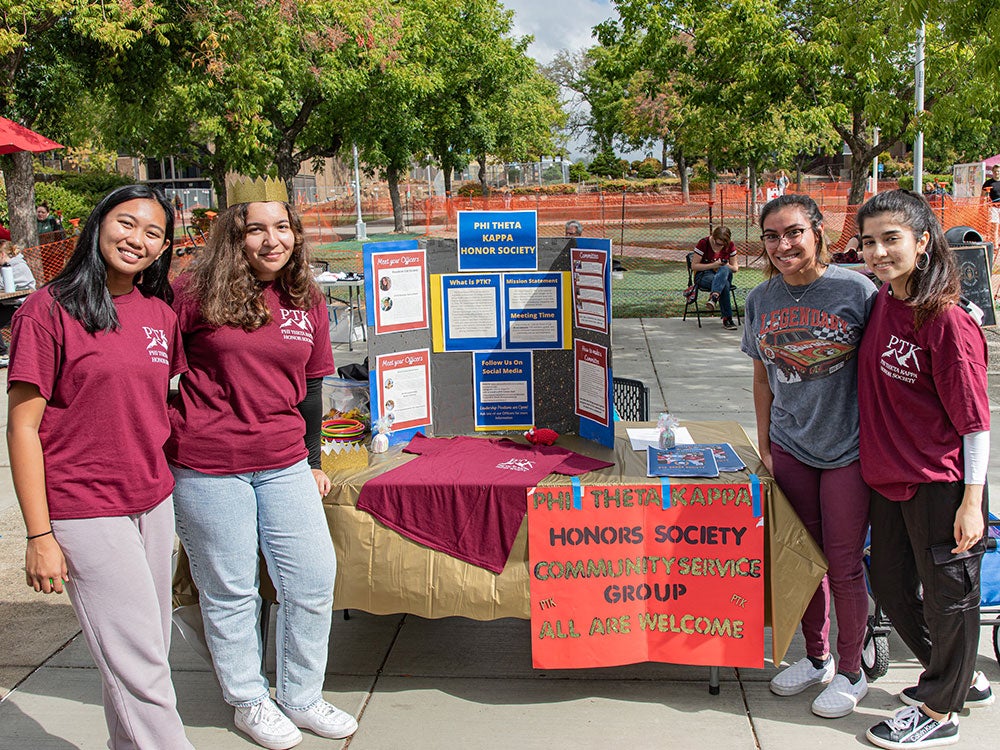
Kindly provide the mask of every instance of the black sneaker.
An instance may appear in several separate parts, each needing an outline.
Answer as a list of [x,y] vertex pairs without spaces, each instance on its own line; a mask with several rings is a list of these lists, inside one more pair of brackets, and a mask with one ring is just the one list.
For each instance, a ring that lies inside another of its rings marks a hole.
[[722,324],[725,330],[736,330],[739,328],[734,321],[730,318],[724,318]]
[[959,730],[958,723],[953,713],[949,714],[946,720],[940,722],[923,713],[919,708],[908,706],[898,711],[893,717],[870,728],[866,733],[867,739],[877,746],[890,750],[933,747],[954,744],[959,741]]
[[[989,681],[983,672],[977,670],[973,677],[973,683],[968,692],[964,705],[968,708],[986,707],[992,705],[995,700]],[[911,686],[903,689],[899,695],[901,702],[910,706],[918,706],[924,702],[918,698],[918,686]]]

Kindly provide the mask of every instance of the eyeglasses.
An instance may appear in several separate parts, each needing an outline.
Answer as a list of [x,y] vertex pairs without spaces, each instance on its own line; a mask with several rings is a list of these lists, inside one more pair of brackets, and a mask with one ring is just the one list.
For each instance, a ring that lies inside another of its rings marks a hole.
[[778,246],[783,239],[790,245],[797,244],[808,229],[804,228],[793,228],[780,235],[778,234],[769,232],[761,235],[761,240],[768,246]]

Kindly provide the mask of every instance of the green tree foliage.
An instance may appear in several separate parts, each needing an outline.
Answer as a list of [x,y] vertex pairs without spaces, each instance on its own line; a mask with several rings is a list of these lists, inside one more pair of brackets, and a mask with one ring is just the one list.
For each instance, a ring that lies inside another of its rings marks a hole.
[[[163,8],[155,2],[129,2],[125,0],[46,0],[6,0],[0,13],[0,115],[30,127],[44,126],[47,135],[67,145],[74,144],[70,136],[87,126],[88,116],[86,77],[80,73],[89,69],[86,60],[101,60],[108,66],[140,39],[163,40]],[[34,172],[30,154],[20,153],[0,157],[9,204],[12,235],[17,243],[29,245],[38,242],[34,211]]]

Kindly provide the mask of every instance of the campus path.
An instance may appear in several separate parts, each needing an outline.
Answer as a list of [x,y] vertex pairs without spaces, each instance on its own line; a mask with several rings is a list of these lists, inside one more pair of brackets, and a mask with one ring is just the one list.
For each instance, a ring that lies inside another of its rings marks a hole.
[[[761,749],[867,747],[864,729],[898,707],[897,692],[914,681],[920,669],[894,634],[890,641],[892,664],[889,674],[875,683],[856,714],[833,722],[812,716],[808,705],[818,690],[784,700],[771,695],[766,684],[776,669],[768,662],[763,670],[723,670],[721,695],[707,694],[707,669],[654,663],[586,671],[538,671],[531,669],[529,628],[525,621],[427,620],[411,616],[374,616],[353,610],[350,621],[334,615],[325,697],[359,717],[360,729],[350,741],[333,742],[306,735],[302,750],[345,747],[358,750],[536,749],[540,750]],[[99,680],[65,598],[36,595],[23,585],[23,533],[7,470],[1,470],[0,479],[0,691],[0,750],[102,750],[106,737]],[[614,366],[617,375],[641,379],[650,386],[653,414],[667,406],[682,419],[734,419],[755,436],[749,361],[738,351],[739,333],[727,333],[714,317],[699,330],[694,320],[636,319],[615,321]],[[256,747],[236,732],[211,670],[175,633],[172,660],[181,713],[195,747],[216,750]],[[994,747],[1000,707],[995,705],[962,718],[962,747]],[[993,658],[988,629],[982,630],[979,667],[1000,687],[1000,669]],[[995,430],[991,477],[1000,478],[1000,434]],[[364,358],[344,345],[337,353],[338,365]],[[795,660],[804,653],[801,637],[795,638],[788,655]],[[6,423],[5,401],[0,414]]]

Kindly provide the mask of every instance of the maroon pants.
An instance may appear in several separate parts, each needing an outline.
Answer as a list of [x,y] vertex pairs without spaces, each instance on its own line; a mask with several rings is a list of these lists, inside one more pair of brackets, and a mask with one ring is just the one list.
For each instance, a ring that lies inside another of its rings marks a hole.
[[823,550],[828,560],[828,571],[806,609],[801,622],[808,655],[819,659],[830,652],[830,600],[832,595],[837,617],[837,652],[840,670],[853,673],[861,672],[861,655],[868,614],[868,597],[863,568],[863,553],[868,524],[869,489],[861,478],[859,461],[834,469],[821,469],[806,465],[773,442],[771,447],[775,479],[806,528]]

